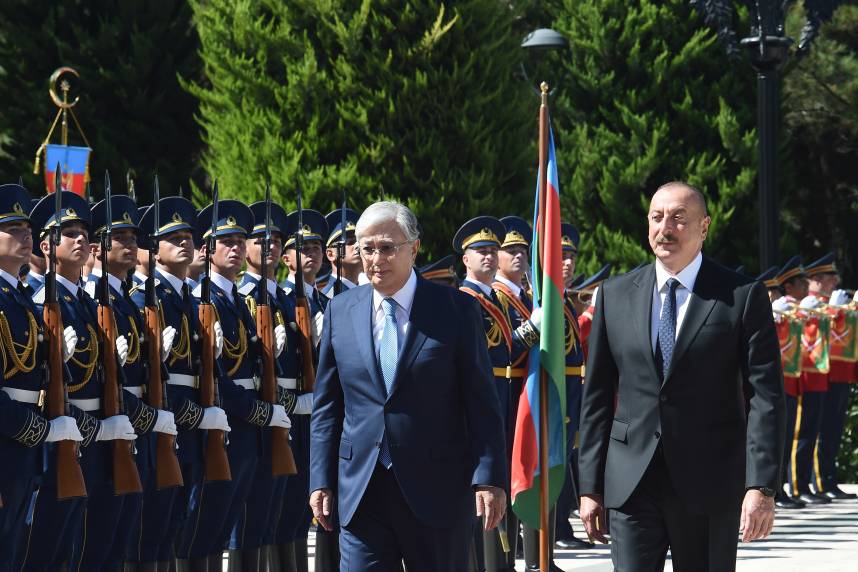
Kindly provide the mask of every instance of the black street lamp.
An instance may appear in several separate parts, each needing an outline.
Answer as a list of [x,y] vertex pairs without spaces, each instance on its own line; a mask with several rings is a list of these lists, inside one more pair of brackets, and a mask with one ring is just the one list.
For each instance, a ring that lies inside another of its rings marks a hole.
[[[539,28],[529,33],[522,41],[521,46],[528,53],[536,53],[554,50],[563,50],[568,46],[568,42],[564,36],[554,30],[547,28]],[[521,61],[521,71],[525,80],[537,96],[541,97],[541,93],[537,86],[532,82],[526,69],[525,62]],[[552,88],[548,95],[552,95],[556,89],[556,82],[552,82]]]
[[[792,2],[788,0],[757,0],[743,2],[751,5],[751,34],[737,43],[733,25],[735,12],[732,0],[692,0],[692,4],[703,13],[706,24],[715,29],[730,57],[737,57],[741,50],[739,46],[745,48],[750,57],[750,62],[757,74],[758,95],[757,106],[759,165],[758,169],[760,268],[768,268],[779,264],[778,199],[777,131],[779,123],[779,97],[781,69],[789,57],[792,40],[786,36],[784,27],[785,11]],[[830,19],[841,0],[803,0],[807,18],[795,56],[800,57],[806,54],[822,23]]]

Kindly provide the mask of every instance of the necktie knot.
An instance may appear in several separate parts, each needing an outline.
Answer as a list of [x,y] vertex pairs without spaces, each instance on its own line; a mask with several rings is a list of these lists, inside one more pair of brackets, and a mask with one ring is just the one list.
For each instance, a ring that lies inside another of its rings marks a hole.
[[668,287],[670,295],[671,294],[673,294],[676,290],[680,283],[677,279],[673,278],[669,278],[666,283]]
[[381,305],[384,312],[385,317],[391,317],[395,322],[395,318],[396,302],[391,298],[387,297],[382,300]]

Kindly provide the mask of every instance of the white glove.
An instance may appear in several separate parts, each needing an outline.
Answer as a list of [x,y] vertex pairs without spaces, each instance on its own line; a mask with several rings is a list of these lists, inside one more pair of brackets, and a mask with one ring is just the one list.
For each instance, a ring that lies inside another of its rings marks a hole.
[[74,418],[67,416],[61,416],[49,421],[49,431],[45,442],[54,442],[66,440],[78,441],[83,441],[83,438],[77,426]]
[[177,428],[175,424],[174,415],[172,412],[164,410],[158,410],[157,417],[153,430],[155,432],[171,435],[177,435]]
[[230,426],[228,425],[227,416],[224,410],[218,407],[209,407],[204,409],[202,420],[199,427],[201,429],[211,429],[227,431],[231,430]]
[[217,359],[221,356],[223,348],[224,336],[222,328],[219,322],[220,321],[216,321],[213,326],[215,337],[215,353],[214,358]]
[[301,415],[307,415],[312,413],[313,409],[313,393],[306,393],[298,396],[297,395],[296,404],[292,414]]
[[168,358],[177,333],[176,329],[171,326],[167,326],[162,332],[162,361],[166,361]]
[[783,296],[772,302],[772,308],[775,312],[784,313],[789,312],[790,308],[790,304],[788,300],[785,296]]
[[96,437],[96,441],[131,440],[135,440],[137,436],[131,423],[127,415],[116,415],[107,418],[101,421],[99,431]]
[[834,306],[843,306],[847,305],[850,301],[849,297],[846,291],[841,289],[833,290],[829,300],[829,305]]
[[855,294],[853,296],[853,302],[854,302],[858,303],[858,290],[856,290]]
[[808,310],[817,309],[821,304],[819,299],[815,296],[810,295],[802,299],[800,303],[800,308]]
[[116,349],[119,360],[120,367],[123,367],[126,363],[128,355],[128,342],[124,336],[121,335],[116,338]]
[[312,337],[313,345],[316,346],[318,345],[321,337],[324,320],[324,314],[320,312],[315,315],[311,323]]
[[285,411],[285,408],[281,405],[275,403],[272,407],[272,417],[269,423],[269,426],[286,428],[287,429],[291,428],[291,422]]
[[275,327],[274,331],[275,345],[275,358],[280,356],[286,345],[286,330],[284,325],[280,324]]
[[537,307],[532,310],[529,320],[533,325],[535,329],[539,332],[541,332],[542,312],[542,307]]
[[73,354],[77,344],[78,338],[77,334],[72,326],[66,326],[63,332],[63,361],[66,362],[70,359]]

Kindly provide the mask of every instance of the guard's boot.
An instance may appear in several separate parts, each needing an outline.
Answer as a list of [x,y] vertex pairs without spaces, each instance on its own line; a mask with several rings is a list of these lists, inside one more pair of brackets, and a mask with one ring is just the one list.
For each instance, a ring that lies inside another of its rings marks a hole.
[[[209,561],[208,557],[203,557],[201,558],[195,558],[188,561],[190,572],[209,572]],[[216,572],[220,572],[219,568]]]
[[132,562],[126,561],[122,563],[122,567],[123,572],[136,572],[140,569],[137,562]]
[[340,557],[339,550],[339,532],[335,530],[329,532],[319,527],[316,534],[315,555],[315,572],[339,572]]
[[[174,572],[191,572],[190,560],[184,559],[175,558],[171,566],[173,571]],[[206,568],[207,570],[207,563]]]
[[227,572],[243,572],[242,559],[243,549],[229,549],[227,552]]
[[168,561],[161,561],[157,562],[157,569],[156,567],[157,572],[175,572],[174,565],[174,560],[170,560]]
[[279,555],[275,545],[266,545],[262,547],[262,562],[260,566],[260,572],[280,572]]
[[261,572],[262,562],[262,548],[256,548],[250,549],[246,548],[241,551],[241,572]]
[[276,572],[297,572],[297,567],[295,557],[295,546],[293,542],[284,543],[274,546],[278,555],[279,567]]
[[[523,537],[524,545],[525,572],[540,572],[540,530],[524,525]],[[555,520],[555,515],[553,509],[549,515],[549,572],[562,572],[562,569],[557,566],[554,562]]]
[[308,542],[307,538],[302,538],[300,539],[296,539],[294,543],[295,549],[295,560],[297,572],[308,572],[309,563],[308,560]]
[[209,572],[222,572],[223,568],[223,551],[219,551],[209,555],[208,560]]
[[[139,563],[132,563],[136,566],[135,570],[138,572],[158,572],[158,562],[141,562]],[[129,563],[126,563],[126,572],[129,571],[127,567]]]

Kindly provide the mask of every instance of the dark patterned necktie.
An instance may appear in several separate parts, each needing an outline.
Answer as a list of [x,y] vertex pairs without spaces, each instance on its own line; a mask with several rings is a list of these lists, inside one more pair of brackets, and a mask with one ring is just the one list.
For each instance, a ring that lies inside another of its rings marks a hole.
[[656,349],[656,359],[661,375],[662,382],[666,377],[675,344],[676,332],[676,289],[680,284],[678,280],[670,278],[667,282],[668,291],[665,298],[660,317]]

